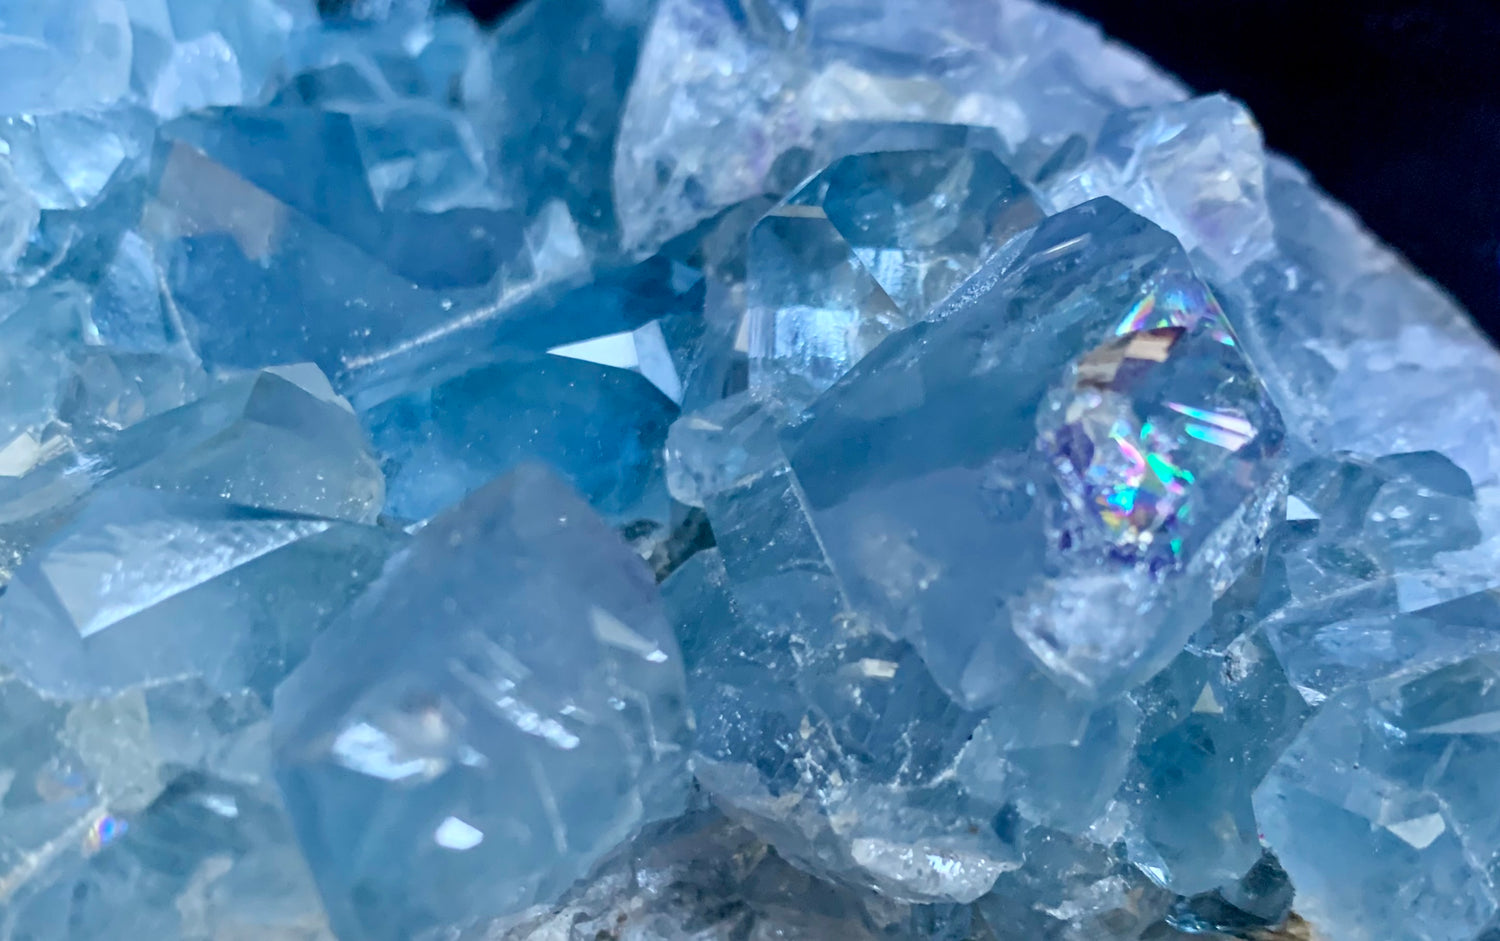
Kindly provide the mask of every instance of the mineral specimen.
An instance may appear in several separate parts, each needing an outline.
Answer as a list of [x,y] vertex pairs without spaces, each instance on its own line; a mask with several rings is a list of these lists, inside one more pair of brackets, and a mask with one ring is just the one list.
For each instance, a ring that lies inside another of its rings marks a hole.
[[0,941],[1171,941],[1489,941],[1500,931],[1500,806],[1492,797],[1500,652],[1500,358],[1453,304],[1262,142],[1254,119],[1228,96],[1198,96],[1068,13],[1023,0],[528,0],[488,30],[430,0],[0,0],[0,614]]

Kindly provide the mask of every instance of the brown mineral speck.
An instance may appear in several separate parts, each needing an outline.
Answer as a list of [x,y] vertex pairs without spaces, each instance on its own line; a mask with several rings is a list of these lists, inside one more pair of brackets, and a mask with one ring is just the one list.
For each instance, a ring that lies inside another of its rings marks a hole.
[[1321,936],[1308,923],[1293,911],[1288,917],[1286,922],[1277,929],[1269,929],[1256,935],[1256,941],[1322,941]]

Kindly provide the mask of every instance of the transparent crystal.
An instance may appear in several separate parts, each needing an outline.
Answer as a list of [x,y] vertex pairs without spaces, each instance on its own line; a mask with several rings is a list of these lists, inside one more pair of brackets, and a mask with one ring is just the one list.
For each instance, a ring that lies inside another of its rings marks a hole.
[[665,526],[670,515],[661,459],[662,443],[677,408],[641,375],[564,355],[516,356],[512,360],[476,369],[437,386],[384,402],[364,415],[389,482],[386,511],[397,518],[425,519],[458,502],[468,493],[524,461],[545,461],[578,489],[600,513],[620,525]]
[[[341,938],[401,939],[550,901],[645,824],[683,811],[688,783],[686,763],[692,719],[686,710],[681,662],[650,573],[620,539],[563,482],[534,466],[525,466],[479,490],[422,528],[384,575],[315,645],[310,656],[277,691],[274,732],[278,780],[335,929]],[[376,831],[367,828],[371,818],[390,822]]]
[[[980,273],[934,313],[935,322],[908,329],[822,397],[784,439],[822,540],[856,607],[915,644],[941,684],[962,701],[994,703],[1003,681],[965,689],[964,672],[976,662],[1014,662],[1016,645],[1023,645],[1058,681],[1088,695],[1107,696],[1155,673],[1175,652],[1252,553],[1279,490],[1281,424],[1218,309],[1170,236],[1112,202],[1101,199],[1044,221],[1016,261]],[[1100,612],[1133,609],[1141,613],[1127,626]],[[842,452],[847,440],[861,441],[858,467]],[[986,560],[1008,559],[1000,573]]]
[[916,321],[992,254],[1042,217],[1027,187],[1007,170],[992,153],[980,150],[914,150],[858,154],[840,159],[796,190],[755,226],[750,235],[747,262],[747,322],[751,388],[774,391],[793,401],[804,401],[827,388],[888,335]]
[[1426,673],[1351,688],[1325,702],[1255,793],[1256,812],[1265,838],[1297,885],[1297,910],[1332,941],[1377,936],[1428,941],[1435,938],[1476,938],[1497,908],[1491,873],[1500,841],[1484,786],[1497,755],[1492,715],[1496,662],[1486,657],[1466,660]]
[[61,4],[36,4],[23,0],[7,0],[0,8],[0,47],[6,51],[5,90],[0,93],[0,114],[46,113],[84,109],[111,104],[127,92],[132,59],[132,38],[125,0],[84,0]]
[[61,698],[100,697],[136,686],[193,675],[226,692],[246,686],[269,664],[288,659],[284,646],[305,647],[306,641],[288,630],[308,631],[379,571],[385,535],[329,520],[276,514],[217,501],[194,500],[130,487],[111,487],[94,496],[70,524],[29,556],[0,598],[0,623],[6,627],[0,658],[36,688]]

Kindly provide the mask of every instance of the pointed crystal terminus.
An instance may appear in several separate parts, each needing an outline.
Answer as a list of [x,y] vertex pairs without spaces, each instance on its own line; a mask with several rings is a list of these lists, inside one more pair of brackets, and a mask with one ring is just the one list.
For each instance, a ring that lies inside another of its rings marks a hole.
[[685,805],[690,728],[680,656],[650,573],[617,535],[553,474],[525,465],[479,490],[420,530],[409,548],[316,644],[309,658],[277,692],[274,730],[277,773],[302,846],[340,938],[396,941],[552,899],[644,824],[679,813]]
[[857,154],[840,159],[797,189],[755,226],[748,239],[746,311],[751,387],[800,403],[827,388],[891,333],[922,319],[933,306],[995,252],[1043,216],[1031,191],[990,152],[975,147]]
[[32,553],[0,598],[0,660],[45,694],[66,699],[96,698],[184,677],[198,679],[226,694],[257,685],[266,697],[285,673],[275,665],[300,660],[317,629],[378,573],[398,534],[337,520],[289,514],[128,486],[113,486],[93,497],[70,523]]
[[[1007,684],[966,673],[973,663],[1021,662],[1014,653],[995,654],[994,645],[1021,644],[1064,686],[1097,698],[1121,692],[1163,667],[1253,552],[1283,480],[1281,420],[1218,308],[1174,238],[1112,201],[1102,198],[1042,221],[1015,259],[999,257],[934,312],[932,322],[915,325],[879,348],[813,404],[782,440],[824,545],[854,605],[915,645],[941,685],[966,704],[993,704]],[[1109,613],[1132,608],[1146,616],[1122,620]]]

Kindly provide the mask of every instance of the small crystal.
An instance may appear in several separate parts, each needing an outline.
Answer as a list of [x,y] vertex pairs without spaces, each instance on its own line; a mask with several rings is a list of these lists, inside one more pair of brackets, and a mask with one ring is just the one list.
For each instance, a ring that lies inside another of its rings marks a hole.
[[980,150],[912,150],[845,156],[800,187],[755,226],[749,239],[747,308],[751,386],[800,401],[824,390],[889,334],[917,320],[1001,246],[1041,218],[1041,212],[1027,188],[990,153]]

